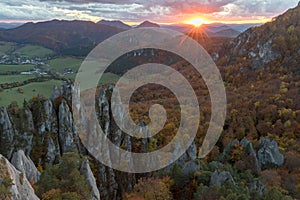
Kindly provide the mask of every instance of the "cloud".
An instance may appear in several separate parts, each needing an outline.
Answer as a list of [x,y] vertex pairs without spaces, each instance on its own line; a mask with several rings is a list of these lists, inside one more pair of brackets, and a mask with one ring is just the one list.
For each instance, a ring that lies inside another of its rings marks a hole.
[[91,20],[96,21],[102,18],[111,19],[119,19],[125,21],[140,21],[148,19],[159,22],[181,22],[185,19],[192,17],[201,16],[216,20],[227,19],[234,20],[271,18],[283,12],[290,7],[296,6],[299,0],[288,0],[284,1],[280,0],[146,0],[59,0],[1,0],[0,5],[1,9],[0,20],[47,20],[55,18],[60,19],[74,19]]

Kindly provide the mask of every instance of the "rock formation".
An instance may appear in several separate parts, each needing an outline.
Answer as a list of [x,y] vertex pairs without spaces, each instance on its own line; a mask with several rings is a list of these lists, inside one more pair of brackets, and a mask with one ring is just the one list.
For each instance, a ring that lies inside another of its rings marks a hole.
[[89,185],[92,189],[92,199],[90,200],[100,200],[100,193],[97,187],[96,180],[91,169],[89,164],[88,161],[84,161],[82,164],[80,171],[81,174],[84,175]]
[[209,186],[217,185],[215,186],[222,186],[226,181],[230,181],[233,184],[235,184],[235,182],[233,178],[230,173],[231,172],[225,171],[219,172],[216,170],[211,177]]
[[1,182],[5,179],[6,180],[10,179],[12,182],[12,186],[11,184],[8,188],[11,194],[8,195],[7,198],[13,200],[30,200],[39,200],[39,199],[35,194],[33,188],[32,188],[30,183],[27,179],[24,173],[23,173],[19,171],[5,158],[0,154],[0,169],[1,173],[0,178],[2,181],[0,181],[0,185],[2,184]]
[[275,140],[271,140],[267,137],[260,139],[260,147],[257,154],[258,156],[259,163],[262,168],[272,167],[275,166],[279,166],[283,165],[284,161],[284,156],[279,151],[277,143]]
[[27,179],[28,180],[33,183],[35,183],[39,180],[40,174],[40,173],[35,166],[31,159],[25,155],[23,150],[16,151],[13,155],[11,162],[14,167],[25,175]]

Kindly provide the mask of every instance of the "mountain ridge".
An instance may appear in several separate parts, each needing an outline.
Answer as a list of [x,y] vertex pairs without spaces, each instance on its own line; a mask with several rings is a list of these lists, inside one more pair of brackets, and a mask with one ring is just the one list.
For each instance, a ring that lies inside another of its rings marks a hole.
[[224,45],[224,48],[219,53],[219,64],[229,66],[238,63],[244,66],[256,69],[271,66],[296,66],[300,61],[300,26],[299,22],[300,16],[300,4],[294,8],[290,9],[283,14],[276,17],[272,21],[260,26],[251,28],[241,34],[232,41]]
[[150,27],[154,27],[158,28],[161,26],[159,24],[152,22],[151,22],[147,20],[145,21],[144,21],[135,27],[137,28]]
[[124,29],[128,29],[132,28],[132,27],[119,20],[105,20],[103,19],[98,22],[96,23],[98,24],[102,24],[110,26]]
[[40,45],[54,50],[59,53],[63,54],[74,53],[80,55],[84,55],[88,53],[91,49],[94,46],[100,42],[120,32],[125,31],[123,29],[102,24],[97,24],[93,22],[76,20],[71,21],[63,20],[54,20],[50,21],[34,23],[30,22],[18,27],[12,29],[2,30],[0,32],[0,40],[9,41],[20,43],[26,43]]

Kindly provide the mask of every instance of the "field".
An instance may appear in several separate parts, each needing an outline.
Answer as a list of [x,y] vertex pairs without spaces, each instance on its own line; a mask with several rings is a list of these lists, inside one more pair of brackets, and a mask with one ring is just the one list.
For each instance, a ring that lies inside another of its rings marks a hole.
[[0,41],[0,56],[2,56],[8,52],[13,50],[15,47],[14,48],[15,44],[14,43],[8,42],[4,42]]
[[35,75],[0,75],[0,84],[8,83],[19,82],[23,81],[36,77]]
[[14,51],[14,53],[19,55],[29,57],[27,58],[44,57],[49,56],[54,54],[55,53],[51,50],[40,46],[34,45],[26,45]]
[[8,65],[0,64],[0,73],[7,72],[18,72],[29,71],[29,70],[34,68],[34,65],[30,64],[20,65]]
[[[0,93],[0,106],[8,106],[12,101],[16,101],[20,107],[22,107],[24,99],[28,100],[32,98],[33,96],[37,96],[38,94],[42,94],[46,97],[48,98],[52,92],[53,86],[57,85],[58,86],[62,85],[62,81],[55,80],[51,80],[46,82],[33,83],[19,87],[14,88],[5,90]],[[18,90],[19,88],[23,89],[24,93],[19,93]]]
[[[28,84],[23,86],[17,87],[10,89],[6,89],[0,92],[0,106],[8,106],[12,101],[16,101],[21,108],[24,100],[24,99],[28,100],[37,95],[42,93],[47,99],[50,95],[54,85],[60,86],[62,83],[62,81],[55,80],[51,80],[46,82],[36,82]],[[75,79],[78,70],[83,60],[79,58],[67,57],[59,57],[61,58],[50,59],[47,63],[51,68],[52,72],[57,72],[64,73],[64,70],[70,68],[75,73],[64,75],[64,78]],[[30,45],[26,45],[25,47],[20,48],[16,51],[21,55],[25,55],[30,56],[37,55],[38,51],[40,56],[51,53],[42,47]],[[0,84],[18,82],[20,82],[36,77],[36,75],[27,75],[16,74],[12,75],[0,75]],[[34,65],[29,64],[27,65],[8,65],[0,64],[0,73],[15,72],[24,72],[29,70],[34,69]],[[84,74],[84,78],[85,82],[89,82],[90,80],[94,80],[99,79],[99,72],[93,67],[94,65],[87,69],[87,73]],[[119,78],[119,76],[112,73],[104,73],[99,83],[100,84],[106,84],[116,82]],[[0,45],[0,51],[5,51],[9,50],[10,46],[13,46],[14,44],[7,44]],[[23,93],[19,93],[18,89],[22,89]],[[100,65],[104,65],[101,62]]]
[[83,61],[82,59],[69,57],[65,57],[63,58],[56,58],[48,61],[48,63],[52,68],[53,71],[62,72],[63,72],[65,68],[69,68],[73,70],[75,73],[79,68],[80,66]]
[[10,42],[6,42],[0,41],[0,56],[6,55],[4,54],[11,55],[16,54],[20,56],[24,56],[30,58],[40,57],[40,58],[48,56],[55,54],[55,52],[49,49],[45,48],[41,46],[33,45],[23,45]]

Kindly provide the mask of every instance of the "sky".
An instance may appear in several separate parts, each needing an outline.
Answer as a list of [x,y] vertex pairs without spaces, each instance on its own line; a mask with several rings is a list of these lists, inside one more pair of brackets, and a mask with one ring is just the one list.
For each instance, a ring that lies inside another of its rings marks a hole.
[[268,21],[274,17],[297,5],[300,0],[1,0],[0,5],[0,22],[14,22],[43,21],[55,19],[76,20],[88,20],[96,22],[102,19],[113,20],[121,20],[130,24],[134,24],[146,20],[153,21],[159,23],[187,23],[198,18],[202,19],[204,23],[218,22],[233,23],[260,23]]

